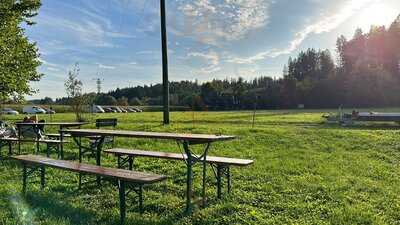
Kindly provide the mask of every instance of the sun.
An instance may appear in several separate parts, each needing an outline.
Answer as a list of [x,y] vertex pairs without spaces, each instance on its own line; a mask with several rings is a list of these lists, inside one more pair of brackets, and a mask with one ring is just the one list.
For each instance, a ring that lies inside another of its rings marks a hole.
[[399,12],[394,9],[389,7],[387,4],[381,3],[375,3],[361,11],[359,15],[357,20],[357,24],[364,32],[368,32],[373,25],[382,26],[382,25],[389,26],[395,19],[398,15]]

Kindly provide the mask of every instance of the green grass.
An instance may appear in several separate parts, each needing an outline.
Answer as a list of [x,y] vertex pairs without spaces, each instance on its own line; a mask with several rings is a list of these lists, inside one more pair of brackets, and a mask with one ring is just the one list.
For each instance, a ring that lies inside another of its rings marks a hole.
[[[185,170],[184,163],[150,159],[136,159],[135,164],[138,171],[149,171],[169,176],[166,183],[145,188],[145,214],[135,213],[136,205],[130,205],[126,224],[308,224],[400,224],[400,141],[399,132],[395,124],[361,125],[346,128],[322,123],[322,111],[263,111],[258,113],[255,128],[251,128],[251,112],[204,112],[200,113],[178,112],[171,114],[172,125],[165,127],[161,125],[162,113],[156,113],[101,115],[101,117],[118,117],[119,129],[151,131],[206,133],[236,135],[237,140],[213,145],[210,155],[255,159],[255,164],[247,168],[233,168],[233,193],[221,200],[217,200],[212,171],[208,171],[208,187],[209,205],[205,208],[196,208],[191,216],[184,216]],[[94,186],[77,191],[77,174],[52,169],[47,172],[47,187],[43,192],[39,190],[39,184],[29,184],[27,196],[21,196],[21,167],[15,162],[3,160],[0,164],[0,224],[119,224],[118,197],[117,188],[106,183],[101,189]],[[116,146],[178,152],[180,151],[175,142],[117,138]],[[200,197],[200,167],[195,168],[195,195]],[[58,114],[53,117],[53,121],[66,121],[75,119],[72,114]],[[115,167],[117,161],[111,156],[103,156],[103,165]],[[74,159],[77,153],[76,147],[70,145],[67,149],[67,158]],[[24,152],[33,152],[32,146],[24,145]]]

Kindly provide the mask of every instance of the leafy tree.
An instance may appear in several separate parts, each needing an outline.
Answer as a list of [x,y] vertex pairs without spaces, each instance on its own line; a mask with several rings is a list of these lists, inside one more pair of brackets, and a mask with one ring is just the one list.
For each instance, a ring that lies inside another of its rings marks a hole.
[[128,106],[129,105],[128,100],[129,99],[123,96],[121,97],[117,100],[117,104],[120,106]]
[[135,97],[129,100],[129,105],[136,106],[142,105],[143,103],[139,98]]
[[102,105],[106,105],[108,106],[117,105],[118,102],[117,102],[116,98],[110,95],[103,94],[99,96],[98,96],[95,102],[97,103],[95,104]]
[[50,105],[55,103],[54,102],[53,99],[49,97],[45,97],[45,98],[40,100],[40,104],[46,105]]
[[0,102],[4,101],[10,98],[22,99],[24,95],[34,93],[34,90],[30,86],[30,81],[39,81],[42,76],[36,69],[40,64],[38,50],[35,43],[30,42],[26,36],[22,24],[24,23],[30,26],[34,24],[30,19],[38,14],[37,12],[41,5],[40,0],[2,0],[0,3]]

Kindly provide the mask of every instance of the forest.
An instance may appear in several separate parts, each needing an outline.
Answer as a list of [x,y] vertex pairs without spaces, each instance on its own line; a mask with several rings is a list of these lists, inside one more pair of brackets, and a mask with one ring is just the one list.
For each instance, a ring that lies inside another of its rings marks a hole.
[[[333,55],[329,50],[308,49],[299,53],[297,57],[289,59],[283,70],[283,75],[276,79],[264,75],[252,80],[247,80],[243,78],[218,80],[200,83],[196,81],[170,82],[170,105],[185,106],[198,110],[214,110],[251,109],[255,107],[262,109],[295,108],[299,107],[312,108],[335,108],[340,106],[349,107],[387,107],[400,106],[400,15],[389,27],[377,26],[372,27],[368,33],[364,33],[361,29],[357,29],[353,37],[349,40],[342,36],[338,37],[336,45],[336,51]],[[162,84],[155,84],[114,90],[107,93],[95,94],[89,94],[93,100],[95,104],[106,105],[162,105]],[[68,98],[57,99],[55,103],[64,104],[68,102]],[[52,100],[48,98],[41,100],[45,104]]]

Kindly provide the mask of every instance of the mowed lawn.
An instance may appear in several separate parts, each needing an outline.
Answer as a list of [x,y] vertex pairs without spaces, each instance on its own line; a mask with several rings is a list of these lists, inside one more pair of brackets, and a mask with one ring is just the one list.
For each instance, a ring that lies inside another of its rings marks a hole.
[[[168,175],[166,183],[145,187],[145,211],[142,215],[136,212],[137,208],[133,201],[127,216],[127,224],[315,224],[400,224],[400,133],[396,124],[364,125],[347,127],[325,124],[320,111],[262,111],[257,114],[255,128],[251,128],[251,112],[175,112],[171,114],[172,125],[165,127],[161,125],[162,113],[115,114],[99,115],[90,119],[105,117],[117,117],[119,121],[118,129],[144,131],[156,131],[222,134],[238,136],[237,140],[214,144],[209,155],[254,159],[254,165],[246,168],[235,168],[231,169],[233,180],[233,192],[220,200],[216,199],[215,179],[211,169],[208,170],[208,204],[206,208],[196,207],[191,216],[183,216],[186,168],[183,162],[139,158],[135,160],[135,168],[140,171],[145,171]],[[55,224],[59,225],[94,224],[119,224],[118,189],[105,181],[100,189],[94,185],[86,187],[81,190],[77,189],[77,174],[53,169],[47,169],[47,188],[40,192],[38,183],[28,185],[28,193],[26,197],[20,194],[22,182],[20,165],[14,161],[4,160],[0,162],[0,224]],[[116,138],[116,146],[130,148],[176,152],[180,152],[178,145],[171,141],[162,141]],[[200,197],[201,167],[195,166],[195,195]],[[67,159],[76,160],[78,149],[71,143],[67,148]],[[52,117],[52,121],[70,121],[74,119],[73,114],[58,114]],[[116,167],[116,159],[112,156],[103,155],[102,162],[104,166]],[[24,144],[24,153],[33,152],[34,147]],[[94,164],[94,160],[85,158],[84,160]],[[41,116],[48,121],[50,116]],[[3,155],[7,152],[4,147]]]

